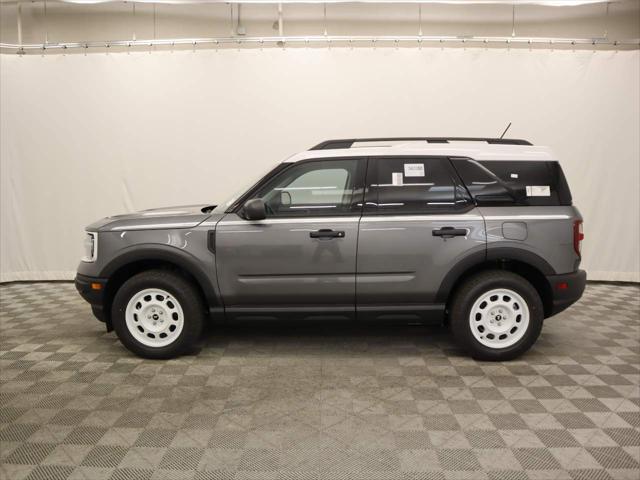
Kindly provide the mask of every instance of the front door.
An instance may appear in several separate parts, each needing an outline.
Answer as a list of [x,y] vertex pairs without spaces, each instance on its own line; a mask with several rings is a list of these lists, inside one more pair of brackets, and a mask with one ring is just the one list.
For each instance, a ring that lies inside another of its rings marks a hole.
[[310,316],[332,314],[350,317],[355,313],[355,281],[358,228],[362,207],[366,158],[308,160],[292,164],[256,190],[250,198],[262,198],[267,208],[267,218],[259,221],[244,220],[241,210],[227,214],[216,226],[216,264],[220,288],[228,316],[267,315],[274,313],[302,313]]
[[359,232],[357,272],[357,310],[360,318],[400,315],[440,318],[444,307],[442,299],[438,298],[438,291],[445,277],[457,263],[472,256],[485,258],[486,238],[483,218],[475,207],[448,159],[429,157],[382,157],[370,159],[364,210]]

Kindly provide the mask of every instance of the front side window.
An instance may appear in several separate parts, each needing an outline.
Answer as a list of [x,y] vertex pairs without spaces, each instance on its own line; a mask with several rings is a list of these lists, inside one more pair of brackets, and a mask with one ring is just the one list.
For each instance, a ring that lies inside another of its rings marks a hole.
[[321,160],[305,162],[292,166],[256,192],[255,197],[262,198],[265,203],[268,217],[289,216],[325,216],[349,214],[353,211],[352,205],[357,208],[354,204],[354,195],[362,195],[362,189],[358,187],[358,180],[361,175],[361,161],[354,159],[345,160]]
[[380,214],[389,213],[433,213],[453,211],[468,205],[470,201],[464,188],[457,184],[447,159],[442,158],[408,157],[397,157],[393,158],[378,158],[374,160],[367,183],[366,212]]

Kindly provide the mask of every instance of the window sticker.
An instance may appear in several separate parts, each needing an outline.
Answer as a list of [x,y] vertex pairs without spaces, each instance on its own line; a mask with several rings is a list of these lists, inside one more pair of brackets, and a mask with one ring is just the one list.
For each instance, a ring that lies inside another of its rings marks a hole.
[[550,186],[526,186],[526,190],[527,196],[534,197],[547,197],[551,196]]
[[510,176],[511,178],[516,179],[520,176],[516,173],[511,173]]
[[404,175],[407,177],[424,177],[425,173],[424,164],[422,163],[412,164],[404,164]]
[[392,185],[403,185],[403,174],[400,172],[393,172],[392,175]]

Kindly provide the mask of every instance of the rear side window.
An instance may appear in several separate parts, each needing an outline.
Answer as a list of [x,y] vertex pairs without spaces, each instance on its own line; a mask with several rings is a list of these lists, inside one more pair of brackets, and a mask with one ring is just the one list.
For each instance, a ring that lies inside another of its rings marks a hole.
[[[477,162],[467,159],[453,159],[452,162],[471,195],[481,204],[484,200],[493,203],[514,204],[537,206],[548,206],[571,205],[572,201],[571,194],[561,167],[557,161],[483,161]],[[514,193],[518,200],[514,200]]]
[[365,212],[374,214],[431,213],[446,212],[465,207],[471,204],[471,200],[463,186],[458,183],[447,159],[441,158],[409,157],[396,157],[388,158],[371,158],[369,171],[367,175],[367,190]]

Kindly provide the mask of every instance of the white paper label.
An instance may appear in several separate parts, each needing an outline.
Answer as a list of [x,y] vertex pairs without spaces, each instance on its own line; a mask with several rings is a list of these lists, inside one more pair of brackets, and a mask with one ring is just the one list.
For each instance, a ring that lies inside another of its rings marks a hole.
[[417,164],[404,164],[404,175],[407,177],[424,177],[425,173],[424,164],[419,163]]
[[520,176],[516,173],[512,173],[511,175],[510,173],[510,177],[516,179]]
[[526,186],[526,190],[527,196],[535,197],[538,196],[547,197],[551,195],[550,188],[550,186]]
[[393,172],[392,175],[392,185],[403,185],[403,174],[400,172]]

